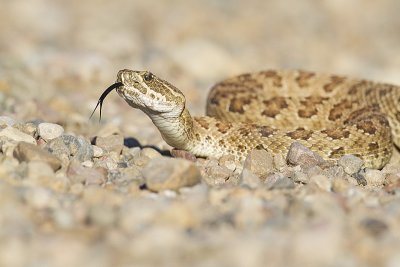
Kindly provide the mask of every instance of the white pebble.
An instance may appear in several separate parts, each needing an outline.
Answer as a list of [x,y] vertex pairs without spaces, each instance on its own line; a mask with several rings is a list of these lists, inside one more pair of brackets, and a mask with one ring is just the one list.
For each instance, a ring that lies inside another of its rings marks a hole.
[[98,158],[104,155],[104,153],[103,149],[95,145],[92,145],[93,151],[93,157]]
[[36,140],[31,136],[12,127],[9,126],[0,131],[0,136],[3,136],[8,138],[14,141],[20,142],[22,141],[36,145]]
[[60,136],[64,133],[64,128],[61,126],[57,124],[49,123],[40,123],[38,126],[38,135],[46,141],[54,139]]

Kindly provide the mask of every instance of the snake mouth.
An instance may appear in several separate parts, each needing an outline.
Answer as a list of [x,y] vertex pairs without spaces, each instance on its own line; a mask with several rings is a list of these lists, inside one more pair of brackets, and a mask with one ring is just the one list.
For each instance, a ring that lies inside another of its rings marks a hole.
[[110,86],[103,92],[98,101],[95,108],[91,114],[89,119],[91,119],[91,118],[95,112],[98,106],[100,106],[100,113],[99,122],[101,121],[102,107],[103,102],[104,100],[110,92],[124,85],[122,82],[116,82]]

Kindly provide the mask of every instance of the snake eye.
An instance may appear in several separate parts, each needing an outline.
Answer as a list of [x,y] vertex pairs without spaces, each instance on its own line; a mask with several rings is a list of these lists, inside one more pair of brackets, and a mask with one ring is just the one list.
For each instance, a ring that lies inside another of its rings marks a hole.
[[150,72],[146,72],[143,77],[144,77],[144,80],[147,81],[151,81],[153,78],[153,74]]

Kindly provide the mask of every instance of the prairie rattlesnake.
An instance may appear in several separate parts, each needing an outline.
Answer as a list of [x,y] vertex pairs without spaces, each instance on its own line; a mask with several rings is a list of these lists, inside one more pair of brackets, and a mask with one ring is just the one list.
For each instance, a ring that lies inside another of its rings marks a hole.
[[117,76],[117,82],[104,92],[99,101],[100,106],[108,93],[114,89],[130,106],[140,109],[147,114],[158,128],[164,140],[170,145],[178,149],[186,150],[198,156],[209,157],[218,157],[232,153],[238,160],[243,160],[251,149],[264,149],[276,154],[286,154],[289,147],[296,140],[321,155],[325,160],[334,160],[345,154],[353,154],[364,159],[366,167],[381,168],[388,162],[392,154],[393,144],[400,145],[400,87],[388,84],[347,78],[343,76],[325,75],[302,71],[266,71],[239,75],[216,84],[210,92],[207,103],[207,116],[192,118],[185,106],[185,97],[176,87],[146,71],[120,70]]

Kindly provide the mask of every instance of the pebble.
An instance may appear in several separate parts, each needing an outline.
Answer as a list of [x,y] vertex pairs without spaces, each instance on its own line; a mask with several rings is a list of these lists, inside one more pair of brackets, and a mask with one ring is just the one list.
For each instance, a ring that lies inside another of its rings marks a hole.
[[176,149],[172,149],[170,153],[171,153],[172,156],[176,158],[180,158],[192,161],[192,162],[196,162],[197,160],[196,156],[193,154],[187,151],[183,150]]
[[233,171],[237,170],[242,169],[242,163],[236,161],[233,155],[225,155],[218,159],[218,161],[219,165],[227,168],[232,171]]
[[95,145],[92,145],[93,153],[93,157],[98,158],[104,155],[105,154],[102,148],[99,147]]
[[253,150],[251,151],[250,151],[246,158],[244,162],[243,168],[248,170],[252,173],[257,176],[262,180],[265,180],[267,176],[274,172],[274,160],[272,154],[268,152],[265,150]]
[[47,123],[43,122],[45,123],[40,123],[37,128],[37,132],[40,137],[47,141],[51,140],[60,136],[64,133],[64,128],[61,126],[57,124],[51,123]]
[[350,175],[357,173],[360,170],[364,163],[363,160],[353,155],[343,155],[338,161],[338,165],[342,167],[344,171],[345,172]]
[[103,168],[98,167],[96,168],[90,168],[82,166],[78,161],[73,160],[69,165],[66,174],[73,184],[76,183],[81,183],[86,185],[90,185],[93,184],[98,185],[102,184],[106,181],[107,175],[107,171]]
[[192,186],[200,182],[201,178],[200,172],[194,163],[187,160],[181,159],[176,159],[170,158],[162,157],[153,159],[149,162],[143,170],[143,176],[145,179],[147,188],[152,191],[158,192],[164,190],[177,190],[182,187]]
[[364,176],[367,183],[367,185],[376,186],[383,186],[385,182],[386,175],[381,171],[373,169],[366,169],[365,174]]
[[230,178],[233,174],[232,170],[231,170],[224,166],[220,166],[217,161],[213,160],[209,160],[211,161],[206,162],[206,164],[202,166],[200,164],[200,169],[202,173],[203,181],[209,185],[211,186],[219,184],[223,184],[230,179]]
[[119,153],[121,153],[122,150],[124,145],[124,139],[122,135],[117,134],[113,134],[104,137],[98,136],[94,138],[94,145],[95,145],[109,152],[113,151]]
[[249,169],[245,168],[242,172],[240,176],[240,185],[243,186],[250,187],[248,188],[254,189],[262,185],[262,182],[258,176],[252,173]]
[[49,164],[54,171],[58,170],[61,166],[61,161],[55,156],[51,154],[47,151],[40,148],[33,144],[24,142],[20,142],[16,147],[14,150],[14,155],[20,162],[23,161],[28,161],[26,162],[35,161],[41,161],[46,163]]
[[53,139],[48,142],[46,146],[50,153],[54,154],[62,160],[75,159],[81,162],[93,159],[93,149],[91,144],[87,140],[82,137],[77,137],[70,135],[63,135]]
[[289,148],[289,150],[287,156],[287,162],[293,165],[309,166],[318,165],[322,166],[327,164],[325,160],[319,155],[298,142],[293,142]]
[[278,189],[291,189],[295,187],[293,180],[283,175],[278,174],[275,174],[268,176],[265,181],[265,184],[267,188],[271,190]]
[[293,175],[293,180],[296,182],[307,184],[309,182],[310,178],[308,175],[303,172],[299,170],[299,171],[294,172]]
[[14,141],[21,142],[25,142],[33,144],[37,145],[36,144],[36,140],[31,136],[17,129],[10,126],[7,126],[7,127],[1,130],[0,131],[0,137],[6,137]]

